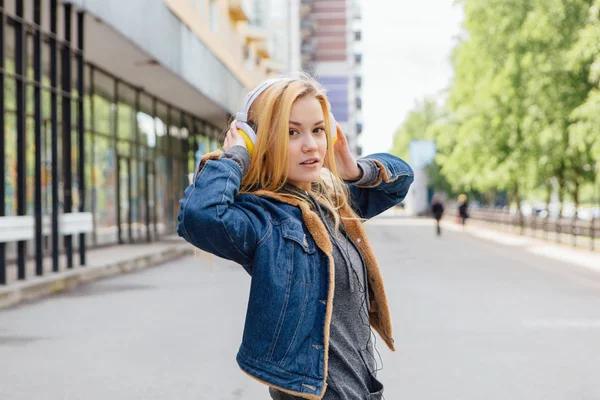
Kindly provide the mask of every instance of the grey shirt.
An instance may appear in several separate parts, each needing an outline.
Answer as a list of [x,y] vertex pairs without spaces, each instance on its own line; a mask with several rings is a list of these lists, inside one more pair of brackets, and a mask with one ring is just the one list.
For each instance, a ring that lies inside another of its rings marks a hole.
[[[359,250],[347,237],[341,227],[336,233],[333,219],[324,209],[319,213],[330,234],[334,233],[335,238],[331,238],[335,271],[335,285],[333,307],[330,329],[327,388],[323,400],[352,400],[377,399],[381,398],[382,385],[375,377],[375,359],[368,314],[369,305],[366,268]],[[360,186],[369,186],[375,183],[379,174],[377,164],[368,160],[357,160],[363,175],[358,180],[350,183]],[[231,159],[240,165],[243,172],[247,171],[250,159],[248,151],[242,146],[234,146],[222,156]],[[270,388],[269,392],[273,400],[291,400],[300,398]]]

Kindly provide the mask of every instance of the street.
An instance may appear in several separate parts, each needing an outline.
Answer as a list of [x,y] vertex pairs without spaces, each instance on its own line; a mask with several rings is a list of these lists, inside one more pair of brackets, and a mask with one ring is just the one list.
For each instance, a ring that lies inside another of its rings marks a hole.
[[[393,319],[397,351],[392,354],[378,337],[377,346],[384,363],[378,378],[384,382],[386,400],[600,400],[600,275],[591,270],[525,252],[517,246],[502,245],[456,230],[444,229],[442,238],[436,238],[432,221],[397,218],[378,218],[366,226],[384,276]],[[66,293],[0,312],[0,400],[145,400],[149,399],[208,400],[268,400],[267,388],[240,371],[234,359],[241,339],[250,279],[241,266],[199,253],[163,266],[86,285]]]

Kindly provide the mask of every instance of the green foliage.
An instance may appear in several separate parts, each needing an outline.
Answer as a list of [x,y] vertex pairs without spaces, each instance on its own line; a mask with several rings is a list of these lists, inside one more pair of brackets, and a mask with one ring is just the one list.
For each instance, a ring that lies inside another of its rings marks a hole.
[[[392,153],[406,160],[410,163],[409,146],[410,142],[414,140],[431,140],[435,141],[437,146],[454,146],[453,137],[450,135],[446,135],[446,131],[449,126],[448,115],[447,111],[434,100],[430,99],[426,99],[416,104],[414,108],[407,116],[406,120],[395,132]],[[453,188],[441,171],[443,158],[438,159],[439,154],[433,164],[427,167],[430,184],[435,190],[445,192],[450,194],[454,194]]]
[[408,152],[409,144],[412,140],[427,139],[434,139],[427,131],[437,120],[443,116],[443,112],[439,107],[434,100],[427,99],[422,102],[416,104],[414,110],[409,113],[404,123],[399,127],[394,135],[393,147],[392,152],[400,157],[410,161]]
[[408,142],[414,139],[435,139],[438,149],[435,165],[430,168],[430,178],[440,187],[441,179],[455,190],[495,191],[506,190],[518,201],[549,186],[554,177],[559,184],[561,197],[581,201],[580,192],[590,193],[600,169],[600,0],[461,0],[465,13],[463,32],[452,56],[455,73],[449,97],[444,107],[432,106],[426,101],[410,113],[404,125],[398,129],[394,142],[394,153],[406,157]]

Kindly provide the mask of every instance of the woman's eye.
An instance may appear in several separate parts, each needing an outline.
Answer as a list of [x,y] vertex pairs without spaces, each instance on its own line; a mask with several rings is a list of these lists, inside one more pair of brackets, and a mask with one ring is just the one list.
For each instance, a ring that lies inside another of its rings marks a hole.
[[289,130],[289,136],[294,136],[298,135],[298,132],[294,130]]
[[312,132],[317,133],[325,133],[325,129],[322,127],[317,127],[319,128],[314,128],[316,129]]

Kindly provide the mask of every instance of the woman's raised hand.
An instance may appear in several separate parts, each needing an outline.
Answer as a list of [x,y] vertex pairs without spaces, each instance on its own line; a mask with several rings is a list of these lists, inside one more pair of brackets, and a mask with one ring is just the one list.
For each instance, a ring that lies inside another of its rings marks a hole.
[[334,146],[334,156],[336,164],[336,167],[339,177],[345,180],[352,181],[359,179],[361,175],[361,171],[350,149],[346,138],[338,124],[336,124],[337,134],[336,132],[337,138]]
[[224,141],[223,150],[226,152],[234,146],[240,145],[246,148],[246,144],[241,134],[237,130],[236,123],[235,119],[231,124]]

